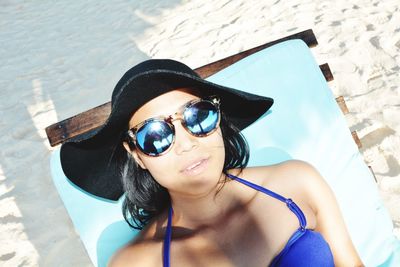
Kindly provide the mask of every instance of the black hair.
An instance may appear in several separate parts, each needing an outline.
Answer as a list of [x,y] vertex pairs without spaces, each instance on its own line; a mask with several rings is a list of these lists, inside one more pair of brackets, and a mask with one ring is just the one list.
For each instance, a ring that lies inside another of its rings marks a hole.
[[[149,171],[141,168],[137,163],[131,154],[124,149],[125,159],[119,162],[122,174],[122,182],[125,193],[125,199],[122,208],[123,215],[128,224],[132,227],[140,230],[153,218],[165,211],[170,205],[170,197],[167,189],[160,185],[152,176]],[[249,159],[249,148],[245,138],[237,127],[231,124],[221,110],[221,119],[220,124],[225,150],[225,159],[223,169],[224,174],[230,169],[239,168],[241,170],[246,167]],[[225,176],[224,180],[220,181],[220,185],[217,191],[217,193],[221,190],[229,178]],[[131,149],[135,149],[133,144],[128,142]]]

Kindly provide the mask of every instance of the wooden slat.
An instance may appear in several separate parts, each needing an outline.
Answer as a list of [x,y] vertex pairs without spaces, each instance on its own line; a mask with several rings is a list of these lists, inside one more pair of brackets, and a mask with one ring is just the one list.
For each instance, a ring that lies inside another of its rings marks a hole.
[[351,133],[354,141],[357,145],[359,150],[362,146],[362,144],[358,136],[356,131],[352,131]]
[[368,165],[368,167],[372,174],[375,181],[376,183],[377,181],[377,179],[373,170],[371,166]]
[[74,116],[49,126],[45,129],[50,145],[53,146],[57,145],[71,138],[94,129],[98,127],[104,123],[108,117],[111,111],[111,102],[108,102],[99,106],[78,114]]
[[327,82],[334,80],[334,78],[329,66],[327,63],[325,63],[319,66]]
[[315,46],[319,44],[313,32],[311,29],[304,31],[264,44],[239,53],[225,58],[205,65],[194,70],[203,78],[206,78],[219,71],[250,55],[255,53],[266,48],[281,42],[294,39],[300,39],[304,41],[310,48]]
[[[106,103],[94,108],[76,115],[72,117],[51,125],[46,128],[45,130],[51,146],[54,146],[64,142],[71,138],[86,132],[88,132],[102,125],[108,117],[111,109],[111,102]],[[228,57],[203,66],[196,69],[195,70],[203,79],[215,73],[247,56],[266,48],[281,42],[294,39],[302,39],[310,48],[319,45],[312,30],[311,29],[294,34],[259,46]],[[329,77],[330,70],[326,63],[325,65],[320,66],[321,70],[325,77]]]
[[[349,113],[349,111],[346,104],[343,96],[340,96],[336,98],[336,101],[343,114],[345,115]],[[358,148],[359,150],[362,146],[362,144],[358,136],[356,131],[351,131],[352,137]],[[372,172],[372,167],[371,170]]]
[[336,98],[336,101],[339,106],[341,110],[344,115],[348,114],[349,112],[348,108],[346,104],[343,96],[340,96]]

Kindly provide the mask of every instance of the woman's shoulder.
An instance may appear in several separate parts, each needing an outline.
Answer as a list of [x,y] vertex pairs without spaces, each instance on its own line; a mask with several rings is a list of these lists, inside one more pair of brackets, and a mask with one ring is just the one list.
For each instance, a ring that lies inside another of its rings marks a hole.
[[299,160],[288,160],[283,162],[271,165],[253,167],[249,167],[245,168],[241,174],[244,178],[261,185],[265,185],[274,186],[283,185],[287,186],[288,182],[296,184],[312,183],[312,180],[319,179],[320,176],[317,170],[309,163],[305,161]]
[[240,177],[267,188],[285,197],[294,199],[296,198],[309,204],[312,206],[312,201],[309,197],[310,191],[318,191],[321,186],[325,186],[326,184],[321,176],[314,166],[305,161],[299,160],[289,160],[272,165],[265,166],[249,167],[245,168],[240,175]]
[[240,172],[237,170],[230,172],[233,174],[260,185],[278,186],[283,184],[286,188],[288,182],[297,184],[301,183],[305,183],[311,176],[315,176],[316,172],[315,168],[309,163],[305,161],[299,160],[288,160],[275,164],[262,166],[252,167],[247,167]]

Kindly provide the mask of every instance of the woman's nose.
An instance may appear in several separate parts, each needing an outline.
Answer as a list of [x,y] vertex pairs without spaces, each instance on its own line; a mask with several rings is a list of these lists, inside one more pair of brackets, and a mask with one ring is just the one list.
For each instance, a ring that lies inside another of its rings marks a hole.
[[180,120],[176,120],[174,123],[175,131],[175,142],[174,147],[177,154],[179,155],[190,151],[198,146],[198,138],[195,136],[189,133],[182,125]]

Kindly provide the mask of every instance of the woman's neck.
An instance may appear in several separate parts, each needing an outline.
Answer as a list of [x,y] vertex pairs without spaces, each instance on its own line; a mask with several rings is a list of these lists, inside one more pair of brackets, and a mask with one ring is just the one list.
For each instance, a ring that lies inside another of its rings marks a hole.
[[193,229],[215,225],[228,216],[236,207],[240,206],[240,199],[235,195],[233,190],[229,190],[231,183],[227,182],[218,193],[219,186],[200,196],[185,196],[178,194],[171,193],[171,199],[173,210],[173,218],[172,223],[173,225]]

